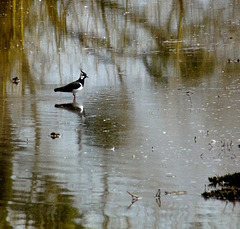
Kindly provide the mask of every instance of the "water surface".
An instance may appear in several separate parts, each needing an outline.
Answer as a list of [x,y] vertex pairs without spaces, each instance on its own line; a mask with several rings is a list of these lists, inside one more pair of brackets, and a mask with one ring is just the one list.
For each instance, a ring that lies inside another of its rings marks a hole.
[[[238,20],[236,12],[240,5],[235,1],[176,1],[170,2],[158,1],[109,1],[14,1],[1,3],[0,27],[3,37],[0,43],[0,93],[0,151],[1,211],[0,224],[4,228],[141,228],[238,228],[239,204],[210,200],[206,201],[201,197],[210,176],[238,172],[239,164],[240,77]],[[73,103],[71,94],[55,93],[53,89],[77,79],[81,68],[90,76],[85,82],[85,88],[77,95],[77,103]],[[140,196],[139,200],[132,204],[131,196],[127,192]],[[15,75],[21,79],[17,86],[10,81]],[[59,133],[62,137],[51,139],[51,132]],[[162,194],[160,200],[154,197],[159,188]]]

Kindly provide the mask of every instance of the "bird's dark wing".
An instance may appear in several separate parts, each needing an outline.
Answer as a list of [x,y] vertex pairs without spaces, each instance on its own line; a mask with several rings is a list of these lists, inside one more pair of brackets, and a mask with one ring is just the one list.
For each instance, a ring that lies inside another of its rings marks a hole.
[[81,87],[81,85],[78,81],[74,81],[74,82],[68,84],[62,87],[56,88],[55,87],[54,91],[67,92],[72,92],[72,90],[77,89],[80,87]]

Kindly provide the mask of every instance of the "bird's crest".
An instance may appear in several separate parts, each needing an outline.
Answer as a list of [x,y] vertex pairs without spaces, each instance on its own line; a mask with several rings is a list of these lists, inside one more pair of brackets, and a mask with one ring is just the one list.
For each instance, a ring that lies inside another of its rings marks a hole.
[[86,73],[81,70],[83,69],[80,69],[81,73],[80,74],[80,79],[83,80],[88,77]]

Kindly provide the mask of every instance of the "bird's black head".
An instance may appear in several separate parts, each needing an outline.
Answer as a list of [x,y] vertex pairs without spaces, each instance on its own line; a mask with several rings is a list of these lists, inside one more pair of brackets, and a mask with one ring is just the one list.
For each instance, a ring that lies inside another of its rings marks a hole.
[[80,75],[79,80],[85,80],[83,79],[88,78],[87,74],[81,70],[81,71]]

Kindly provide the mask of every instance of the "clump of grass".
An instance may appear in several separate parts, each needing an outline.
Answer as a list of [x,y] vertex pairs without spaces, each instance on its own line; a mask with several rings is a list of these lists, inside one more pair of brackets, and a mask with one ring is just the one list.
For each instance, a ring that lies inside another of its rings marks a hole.
[[[223,176],[219,176],[211,177],[208,178],[210,182],[209,186],[213,186],[217,189],[216,190],[208,191],[203,192],[202,195],[205,199],[209,199],[210,198],[222,200],[226,201],[226,200],[234,202],[236,201],[240,201],[240,173],[236,173],[232,174],[227,174]],[[216,188],[217,186],[221,188],[218,189]]]

